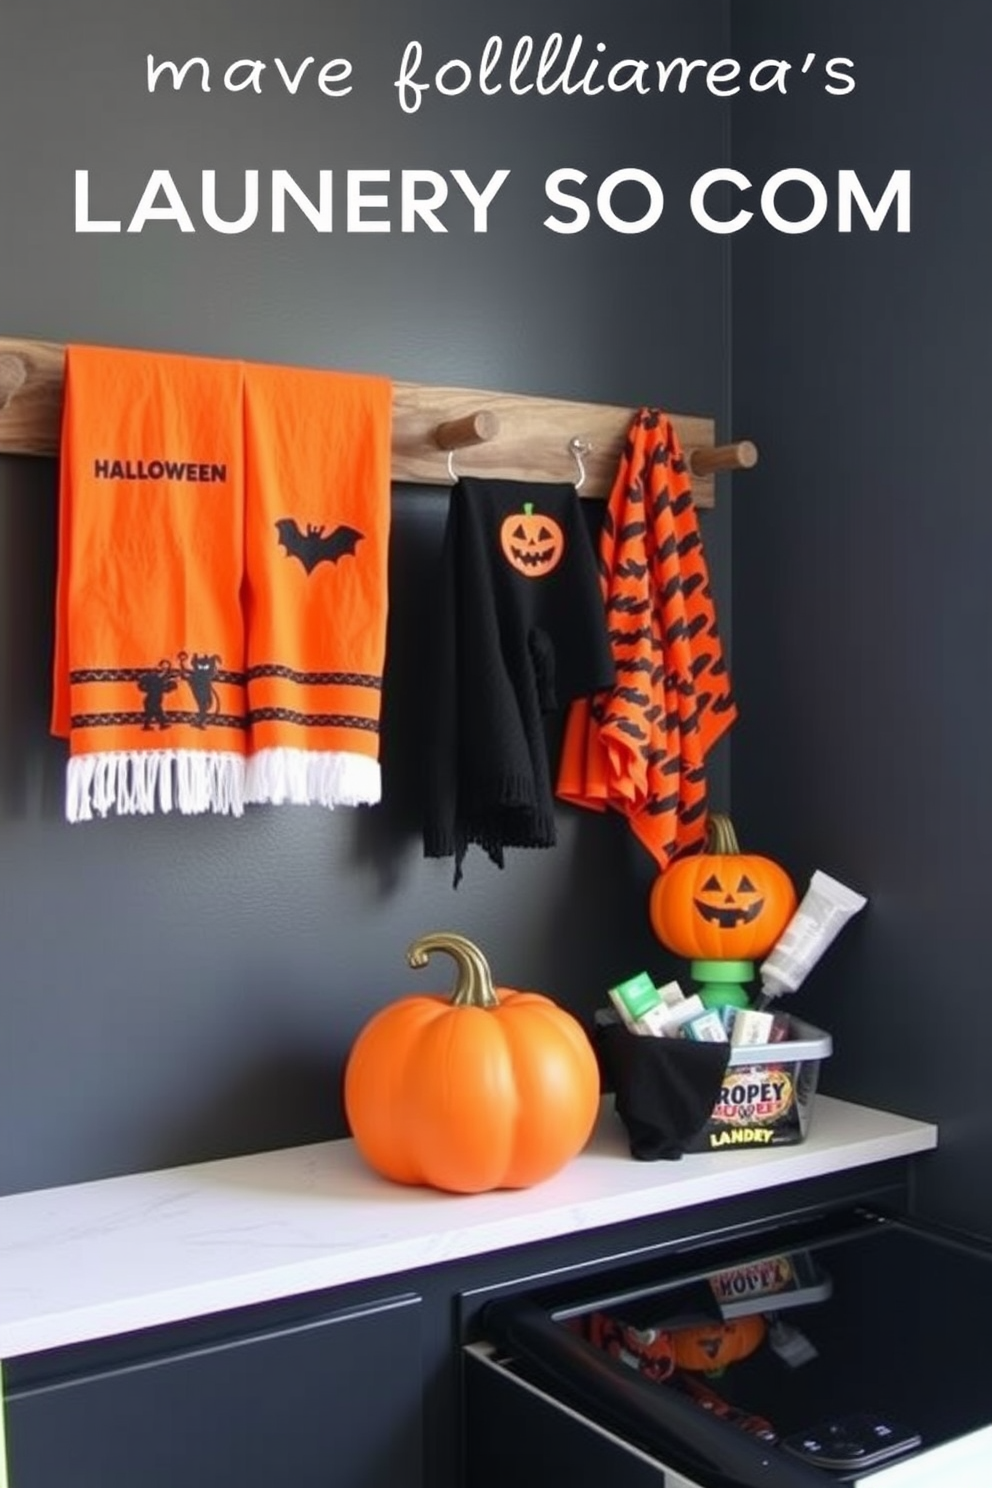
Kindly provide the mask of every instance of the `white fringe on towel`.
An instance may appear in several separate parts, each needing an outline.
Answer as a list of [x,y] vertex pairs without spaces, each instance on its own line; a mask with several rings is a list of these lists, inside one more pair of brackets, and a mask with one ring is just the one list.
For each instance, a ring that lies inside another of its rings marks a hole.
[[379,762],[367,756],[346,752],[315,752],[281,747],[262,750],[248,758],[244,799],[253,804],[271,803],[318,804],[328,807],[378,804],[381,798],[381,768]]
[[69,822],[90,821],[95,813],[103,817],[113,810],[122,815],[172,811],[174,804],[182,814],[216,813],[242,816],[245,798],[245,761],[243,755],[227,752],[179,750],[123,751],[72,756],[67,768],[66,815]]

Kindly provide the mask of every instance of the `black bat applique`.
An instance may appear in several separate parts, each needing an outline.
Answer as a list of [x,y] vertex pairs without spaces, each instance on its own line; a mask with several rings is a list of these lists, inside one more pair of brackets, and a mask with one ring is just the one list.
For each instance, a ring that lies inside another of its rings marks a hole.
[[276,522],[279,544],[285,548],[287,556],[298,558],[308,575],[323,561],[335,563],[344,555],[354,555],[358,541],[364,537],[363,533],[347,525],[339,525],[330,532],[325,534],[323,524],[317,525],[308,524],[305,532],[301,530],[296,520],[292,518],[283,518]]

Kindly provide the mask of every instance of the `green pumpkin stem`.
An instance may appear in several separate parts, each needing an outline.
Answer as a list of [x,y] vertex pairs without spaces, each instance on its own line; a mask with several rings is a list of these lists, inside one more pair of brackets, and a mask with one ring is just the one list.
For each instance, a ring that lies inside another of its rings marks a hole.
[[739,854],[740,850],[735,830],[730,817],[724,814],[714,813],[709,815],[707,824],[706,851],[710,854]]
[[534,503],[530,501],[523,502],[523,508],[524,514],[528,517],[532,516],[534,511]]
[[481,950],[467,938],[454,932],[433,932],[420,937],[409,946],[407,953],[408,964],[415,969],[426,967],[430,954],[443,951],[456,961],[457,978],[451,1001],[453,1006],[491,1008],[499,1006],[499,1000],[494,989],[489,965]]

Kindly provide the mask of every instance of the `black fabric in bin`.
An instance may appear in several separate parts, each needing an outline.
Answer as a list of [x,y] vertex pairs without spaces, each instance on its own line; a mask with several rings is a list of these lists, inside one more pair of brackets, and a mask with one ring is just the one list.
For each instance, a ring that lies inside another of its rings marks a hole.
[[727,1043],[698,1043],[685,1039],[635,1035],[619,1022],[597,1026],[593,1037],[605,1093],[614,1093],[616,1110],[628,1133],[631,1155],[638,1160],[678,1159],[683,1155],[687,1143],[703,1129],[713,1111],[729,1061],[730,1047]]

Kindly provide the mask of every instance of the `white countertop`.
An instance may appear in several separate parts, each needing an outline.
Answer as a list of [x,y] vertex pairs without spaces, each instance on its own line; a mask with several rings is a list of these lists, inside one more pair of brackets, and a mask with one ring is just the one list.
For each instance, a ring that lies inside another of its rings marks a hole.
[[348,1139],[0,1198],[0,1359],[417,1268],[685,1208],[931,1149],[938,1139],[935,1126],[818,1096],[807,1140],[799,1145],[691,1155],[674,1162],[637,1162],[630,1157],[624,1130],[608,1100],[588,1148],[555,1177],[529,1190],[457,1196],[393,1185],[367,1169]]

